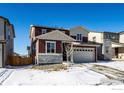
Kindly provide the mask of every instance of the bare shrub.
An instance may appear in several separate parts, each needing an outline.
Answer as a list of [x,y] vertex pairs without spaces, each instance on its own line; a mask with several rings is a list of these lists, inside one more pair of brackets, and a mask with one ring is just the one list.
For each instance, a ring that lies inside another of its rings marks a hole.
[[64,64],[54,64],[50,65],[42,65],[34,66],[30,69],[43,70],[50,71],[54,71],[67,70],[68,66]]

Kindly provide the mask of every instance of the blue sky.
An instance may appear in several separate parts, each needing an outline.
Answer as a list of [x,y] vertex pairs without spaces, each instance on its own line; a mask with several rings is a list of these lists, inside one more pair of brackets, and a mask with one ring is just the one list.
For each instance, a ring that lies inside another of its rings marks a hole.
[[59,27],[69,28],[80,25],[85,27],[89,29],[89,30],[102,31],[112,31],[116,32],[120,31],[124,31],[124,4],[0,4],[0,16],[3,16],[8,18],[12,24],[14,24],[16,36],[15,41],[15,52],[22,54],[26,54],[27,53],[26,49],[27,45],[30,45],[29,33],[29,29],[31,24],[42,25],[48,26]]

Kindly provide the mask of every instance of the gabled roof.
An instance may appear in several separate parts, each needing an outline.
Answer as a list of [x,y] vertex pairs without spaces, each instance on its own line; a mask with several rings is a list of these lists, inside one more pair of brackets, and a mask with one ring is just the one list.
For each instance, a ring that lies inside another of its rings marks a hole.
[[7,20],[9,19],[2,16],[0,16],[0,19],[1,17],[4,21],[5,19],[5,21],[11,28],[13,32],[13,36],[15,39],[15,34],[14,25],[9,22],[11,21]]
[[40,35],[35,38],[37,39],[41,39],[50,40],[54,40],[67,41],[72,41],[70,42],[76,41],[76,40],[67,35],[62,32],[58,30],[54,30],[54,31],[46,33],[47,34]]
[[8,19],[2,16],[0,16],[0,18],[4,19],[10,26],[10,23]]
[[49,29],[54,30],[67,31],[69,31],[69,29],[67,29],[60,27],[61,28],[57,27],[53,27],[40,25],[30,25],[30,37],[31,35],[31,31],[32,27],[37,28]]
[[36,27],[49,29],[62,30],[64,30],[69,31],[69,30],[62,27],[53,27],[40,25],[29,25],[32,27]]
[[70,30],[75,29],[82,29],[82,31],[91,32],[89,30],[82,26],[77,26],[75,27],[70,29]]

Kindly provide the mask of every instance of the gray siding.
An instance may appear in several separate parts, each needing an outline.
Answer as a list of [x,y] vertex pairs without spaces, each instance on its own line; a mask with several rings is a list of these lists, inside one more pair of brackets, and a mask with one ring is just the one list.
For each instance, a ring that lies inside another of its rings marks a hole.
[[0,44],[0,67],[2,67],[2,44]]
[[4,40],[4,20],[0,18],[0,40]]
[[13,25],[11,25],[8,19],[1,17],[0,18],[0,45],[1,43],[0,47],[2,47],[2,51],[3,51],[2,53],[0,49],[0,67],[4,67],[9,63],[8,56],[12,55],[13,54],[14,40],[14,32],[13,34],[14,30]]

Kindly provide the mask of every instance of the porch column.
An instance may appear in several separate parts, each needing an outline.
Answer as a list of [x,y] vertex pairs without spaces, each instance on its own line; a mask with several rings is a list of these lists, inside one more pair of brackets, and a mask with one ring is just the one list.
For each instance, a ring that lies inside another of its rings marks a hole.
[[73,62],[73,50],[74,52],[73,47],[73,43],[71,47],[72,47],[71,59],[72,64]]
[[97,63],[97,46],[95,49],[95,60]]

